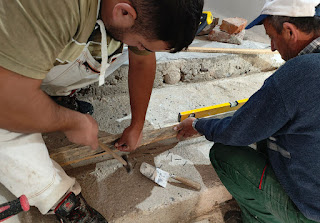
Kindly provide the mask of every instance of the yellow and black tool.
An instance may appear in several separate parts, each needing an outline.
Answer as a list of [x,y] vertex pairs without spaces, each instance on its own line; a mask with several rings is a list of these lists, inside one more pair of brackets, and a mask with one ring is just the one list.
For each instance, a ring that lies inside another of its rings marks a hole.
[[237,110],[249,100],[247,99],[243,99],[233,102],[225,103],[217,105],[201,108],[187,111],[179,113],[178,118],[178,122],[180,122],[188,118],[189,117],[193,117],[198,118],[210,116],[219,114],[223,113]]
[[212,13],[209,11],[203,11],[202,16],[201,14],[200,22],[196,35],[197,35],[204,29],[209,25],[213,23],[214,19]]

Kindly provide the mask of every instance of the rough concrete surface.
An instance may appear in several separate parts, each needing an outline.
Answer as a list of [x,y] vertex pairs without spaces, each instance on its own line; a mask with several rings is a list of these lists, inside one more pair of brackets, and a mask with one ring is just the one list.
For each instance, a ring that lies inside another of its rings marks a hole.
[[[116,223],[154,223],[223,222],[223,216],[228,202],[232,197],[221,183],[210,163],[208,155],[213,143],[207,141],[203,136],[178,143],[168,141],[147,145],[130,154],[129,159],[134,168],[132,173],[128,174],[117,160],[105,160],[86,166],[72,169],[67,171],[69,175],[75,177],[82,187],[82,192],[87,201],[111,222]],[[279,56],[214,54],[188,53],[184,52],[173,55],[166,53],[157,54],[158,62],[157,75],[146,118],[145,129],[157,129],[176,124],[179,112],[241,99],[249,97],[260,88],[264,81],[282,62]],[[108,77],[108,83],[100,88],[94,85],[87,89],[85,94],[82,98],[92,103],[95,109],[94,117],[98,122],[101,130],[112,134],[121,133],[130,123],[130,110],[126,80],[127,64]],[[200,183],[202,187],[201,191],[196,191],[173,181],[168,184],[166,188],[161,187],[142,175],[138,170],[143,161],[174,174],[189,178]],[[54,216],[43,216],[33,207],[29,212],[19,214],[6,222],[41,223],[57,222]],[[212,43],[198,39],[193,42],[194,46],[259,48],[267,48],[268,45],[245,40],[242,46],[218,43]],[[0,203],[14,199],[13,195],[0,184]],[[174,71],[180,78],[175,77],[176,81],[170,84],[166,83],[165,76]],[[51,140],[58,143],[58,139]]]

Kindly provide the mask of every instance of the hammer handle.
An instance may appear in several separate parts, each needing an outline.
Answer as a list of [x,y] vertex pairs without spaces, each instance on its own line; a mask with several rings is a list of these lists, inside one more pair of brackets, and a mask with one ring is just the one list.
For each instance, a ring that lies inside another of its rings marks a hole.
[[117,154],[107,146],[103,143],[100,140],[99,142],[99,146],[104,150],[107,152],[111,153],[113,157],[123,164],[125,166],[129,165],[128,164],[122,157]]
[[25,195],[23,195],[17,199],[13,201],[8,202],[0,205],[0,222],[2,222],[15,215],[21,212],[22,211],[28,211],[30,208],[28,200]]
[[201,189],[201,185],[198,183],[189,179],[183,177],[172,175],[171,176],[172,178],[182,183],[195,189],[199,191]]

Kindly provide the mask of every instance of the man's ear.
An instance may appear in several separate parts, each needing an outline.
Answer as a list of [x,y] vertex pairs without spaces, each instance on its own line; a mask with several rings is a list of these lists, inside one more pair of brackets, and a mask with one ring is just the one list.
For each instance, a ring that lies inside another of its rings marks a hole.
[[130,28],[132,25],[133,27],[134,22],[137,17],[137,14],[135,10],[130,4],[126,3],[117,3],[114,7],[112,13],[112,15],[114,23],[113,23],[115,27],[120,28]]
[[286,40],[290,41],[294,41],[292,42],[294,43],[298,41],[300,32],[294,24],[288,22],[284,22],[286,23],[283,23],[283,27],[282,34]]

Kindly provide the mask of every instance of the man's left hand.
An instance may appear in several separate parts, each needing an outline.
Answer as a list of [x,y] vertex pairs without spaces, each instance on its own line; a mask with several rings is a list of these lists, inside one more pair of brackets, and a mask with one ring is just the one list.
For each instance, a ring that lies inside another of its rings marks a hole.
[[193,128],[192,124],[195,119],[196,118],[191,117],[189,118],[188,118],[183,121],[176,126],[175,125],[174,130],[178,132],[177,134],[177,138],[178,140],[182,140],[184,138],[190,137],[199,133]]

